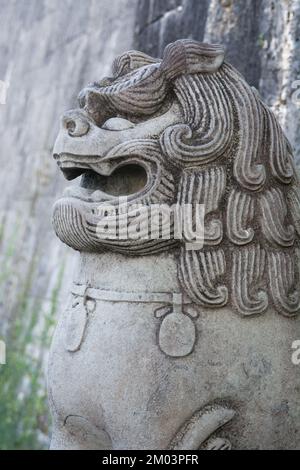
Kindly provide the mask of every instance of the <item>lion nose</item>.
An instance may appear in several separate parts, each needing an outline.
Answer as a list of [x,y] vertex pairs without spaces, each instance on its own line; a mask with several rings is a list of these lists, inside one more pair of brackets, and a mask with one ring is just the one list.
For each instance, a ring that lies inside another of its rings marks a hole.
[[72,110],[65,113],[62,118],[62,124],[63,128],[67,130],[68,134],[72,137],[81,137],[87,134],[90,128],[90,125],[85,115],[79,110]]

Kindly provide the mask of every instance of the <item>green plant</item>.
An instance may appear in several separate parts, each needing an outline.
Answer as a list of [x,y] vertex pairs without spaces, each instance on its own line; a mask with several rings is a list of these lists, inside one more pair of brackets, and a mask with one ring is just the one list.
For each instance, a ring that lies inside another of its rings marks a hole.
[[33,266],[19,299],[16,319],[10,330],[9,336],[6,340],[7,352],[7,364],[0,367],[0,449],[4,450],[11,449],[43,449],[47,445],[45,436],[49,435],[50,419],[48,411],[43,370],[45,351],[49,346],[50,337],[58,305],[58,297],[63,271],[63,265],[61,268],[49,302],[44,302],[40,299],[33,299],[27,296],[32,280]]
[[257,40],[257,45],[261,48],[263,48],[265,43],[265,38],[263,34],[261,33],[260,33]]

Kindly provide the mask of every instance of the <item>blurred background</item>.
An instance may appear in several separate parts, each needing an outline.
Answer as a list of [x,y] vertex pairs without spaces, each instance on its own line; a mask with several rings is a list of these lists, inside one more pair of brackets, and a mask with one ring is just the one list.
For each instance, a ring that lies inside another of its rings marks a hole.
[[257,88],[268,105],[275,111],[293,146],[296,161],[300,162],[300,0],[19,0],[0,0],[0,284],[0,340],[5,341],[7,350],[6,365],[0,365],[0,449],[47,449],[51,427],[47,406],[45,378],[47,355],[58,313],[62,308],[71,281],[76,254],[59,242],[54,235],[51,224],[51,209],[54,201],[66,185],[52,158],[51,152],[59,126],[60,117],[65,110],[75,107],[77,94],[84,85],[109,74],[112,61],[116,55],[130,49],[138,49],[159,58],[166,44],[180,38],[192,38],[197,40],[224,44],[227,51],[227,59],[243,73],[250,84]]

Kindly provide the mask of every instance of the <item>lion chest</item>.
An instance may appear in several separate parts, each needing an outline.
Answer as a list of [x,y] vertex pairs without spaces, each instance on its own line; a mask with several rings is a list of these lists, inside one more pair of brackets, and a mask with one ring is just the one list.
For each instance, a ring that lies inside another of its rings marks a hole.
[[[260,406],[264,407],[267,416],[271,416],[272,412],[268,397],[271,392],[274,398],[272,405],[281,403],[285,395],[279,377],[284,380],[281,363],[287,352],[284,348],[285,339],[289,333],[286,329],[284,320],[276,316],[280,324],[266,318],[246,322],[230,310],[219,312],[201,310],[196,319],[182,312],[178,297],[173,304],[165,306],[149,297],[147,302],[143,301],[142,294],[134,301],[123,293],[122,301],[114,297],[116,291],[106,290],[106,298],[101,289],[89,289],[87,297],[80,295],[71,294],[69,304],[62,315],[54,337],[49,366],[49,386],[52,406],[59,421],[64,422],[71,416],[82,416],[97,428],[105,429],[117,448],[128,448],[137,445],[141,448],[166,448],[178,429],[197,411],[209,403],[229,400],[233,407],[242,407],[243,413],[233,421],[233,426],[241,420],[249,426],[247,440],[251,431],[251,424],[255,417],[255,400],[260,396]],[[187,325],[180,317],[188,318]],[[283,352],[274,356],[274,350]]]

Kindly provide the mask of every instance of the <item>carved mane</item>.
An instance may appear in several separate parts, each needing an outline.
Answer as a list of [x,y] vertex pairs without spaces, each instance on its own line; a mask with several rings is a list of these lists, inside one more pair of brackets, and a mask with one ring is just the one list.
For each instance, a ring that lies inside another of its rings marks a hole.
[[230,64],[224,63],[216,72],[190,75],[177,78],[174,84],[174,90],[183,110],[185,123],[167,128],[160,141],[165,155],[183,170],[178,198],[179,202],[205,204],[205,245],[202,251],[188,251],[182,246],[179,267],[179,277],[184,290],[195,303],[208,307],[222,307],[230,301],[233,307],[242,315],[262,314],[271,304],[281,315],[292,316],[300,312],[300,295],[297,250],[299,242],[299,195],[291,148],[274,115],[261,100],[257,91],[249,86],[241,75]]
[[[178,275],[183,289],[194,303],[208,307],[222,307],[230,303],[237,312],[246,316],[264,313],[270,305],[285,316],[293,316],[299,313],[300,301],[298,254],[300,227],[300,198],[291,147],[274,115],[261,100],[257,91],[249,86],[239,72],[224,61],[224,51],[222,46],[203,44],[190,40],[181,40],[167,46],[162,60],[152,58],[140,52],[130,51],[117,58],[113,65],[113,77],[105,79],[84,89],[79,98],[81,109],[99,125],[109,116],[121,114],[131,117],[151,117],[175,100],[179,102],[182,115],[182,123],[167,126],[161,135],[142,140],[133,140],[122,144],[122,154],[135,154],[137,147],[149,162],[156,162],[163,176],[148,202],[154,201],[163,194],[167,202],[205,204],[205,242],[202,251],[189,251],[182,245],[179,260]],[[131,248],[127,241],[110,243],[109,248],[141,255],[159,252],[159,244],[152,241]],[[161,249],[170,249],[172,244],[165,243]],[[93,238],[94,247],[98,247],[98,240]],[[90,244],[87,233],[85,244]]]

